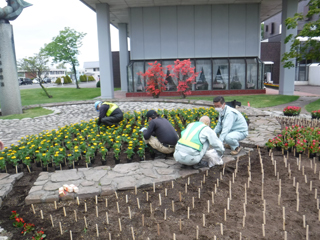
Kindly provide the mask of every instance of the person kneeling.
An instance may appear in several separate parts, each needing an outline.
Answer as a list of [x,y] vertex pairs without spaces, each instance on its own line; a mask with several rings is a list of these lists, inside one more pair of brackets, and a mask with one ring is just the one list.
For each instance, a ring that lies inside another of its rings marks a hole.
[[95,108],[98,113],[99,111],[99,118],[97,122],[97,124],[100,126],[102,124],[106,126],[111,126],[117,124],[123,120],[123,113],[117,105],[113,103],[97,101],[96,103],[95,101]]
[[155,159],[166,159],[167,155],[173,153],[175,149],[175,146],[179,138],[178,135],[173,127],[167,119],[162,118],[158,115],[156,111],[152,110],[147,112],[146,117],[148,120],[149,124],[148,128],[144,128],[140,129],[144,136],[145,142],[152,148],[155,153]]
[[217,152],[220,158],[224,152],[224,148],[223,144],[219,139],[214,131],[210,127],[210,117],[204,116],[200,118],[199,122],[194,122],[189,124],[185,130],[181,132],[181,137],[178,142],[174,153],[174,157],[176,161],[184,165],[191,166],[194,168],[209,167],[208,161],[202,161],[202,159],[206,153],[210,144]]

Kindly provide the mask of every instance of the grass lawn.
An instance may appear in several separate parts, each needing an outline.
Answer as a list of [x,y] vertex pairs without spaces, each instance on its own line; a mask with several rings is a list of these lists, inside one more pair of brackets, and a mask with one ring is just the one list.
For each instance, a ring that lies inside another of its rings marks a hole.
[[319,99],[311,103],[309,103],[309,104],[305,106],[305,109],[309,112],[315,111],[316,110],[320,110],[320,99]]
[[17,114],[4,116],[0,116],[0,119],[19,119],[28,118],[32,118],[44,115],[47,115],[53,113],[53,111],[39,107],[35,108],[29,109],[23,111],[23,114]]
[[[227,102],[231,101],[236,100],[242,103],[242,105],[247,106],[248,101],[249,102],[251,107],[259,108],[270,107],[288,103],[292,102],[298,99],[299,97],[300,96],[295,96],[275,95],[268,95],[263,94],[259,95],[246,95],[228,96],[224,96],[224,97]],[[212,102],[215,96],[188,96],[187,99],[200,100],[206,100]]]

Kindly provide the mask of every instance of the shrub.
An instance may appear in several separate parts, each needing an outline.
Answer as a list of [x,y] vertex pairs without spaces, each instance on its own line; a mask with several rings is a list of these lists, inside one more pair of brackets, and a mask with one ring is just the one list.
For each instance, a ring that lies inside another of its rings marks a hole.
[[242,87],[242,85],[240,81],[232,81],[230,84],[230,89],[241,89]]
[[80,78],[80,82],[87,82],[87,76],[85,75],[81,75]]
[[56,84],[60,85],[61,83],[61,78],[57,78],[55,82]]
[[96,83],[96,87],[99,88],[100,88],[100,80]]
[[88,79],[88,81],[95,81],[95,78],[93,76],[89,76]]
[[70,83],[72,83],[72,80],[71,79],[67,74],[64,78],[64,82],[65,84]]

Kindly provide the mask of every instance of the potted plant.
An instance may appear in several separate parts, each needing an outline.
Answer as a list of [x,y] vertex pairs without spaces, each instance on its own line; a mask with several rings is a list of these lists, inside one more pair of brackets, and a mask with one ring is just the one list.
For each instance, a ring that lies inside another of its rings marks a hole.
[[101,159],[102,165],[106,165],[107,159],[106,161],[106,157],[108,153],[108,149],[102,146],[101,147],[99,151],[101,154]]
[[302,154],[304,151],[306,147],[306,140],[304,139],[297,139],[297,142],[295,146],[296,146],[296,157],[299,157],[299,154]]
[[320,119],[320,110],[316,110],[314,111],[311,112],[312,119]]
[[22,161],[25,167],[27,167],[27,168],[30,173],[32,169],[31,164],[31,158],[27,156],[28,157],[25,157]]
[[287,116],[297,116],[299,115],[301,111],[301,107],[293,106],[288,106],[284,108],[283,111],[284,115]]
[[126,151],[125,152],[127,155],[127,163],[131,163],[132,161],[133,156],[134,152],[133,148],[131,148],[133,147],[129,145]]
[[5,158],[0,156],[0,171],[1,173],[5,173],[6,171],[6,163]]
[[319,141],[315,139],[314,138],[308,148],[309,150],[309,157],[311,158],[316,157],[319,147]]
[[115,164],[119,164],[120,162],[119,158],[120,152],[120,148],[114,148],[114,156]]

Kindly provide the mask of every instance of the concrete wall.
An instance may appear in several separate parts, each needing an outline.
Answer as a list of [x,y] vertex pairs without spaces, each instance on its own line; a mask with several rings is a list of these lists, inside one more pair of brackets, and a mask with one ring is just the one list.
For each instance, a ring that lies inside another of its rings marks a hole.
[[154,59],[198,58],[204,57],[255,57],[259,56],[260,33],[259,4],[238,4],[234,5],[209,5],[157,7],[130,8],[130,30],[131,60]]

